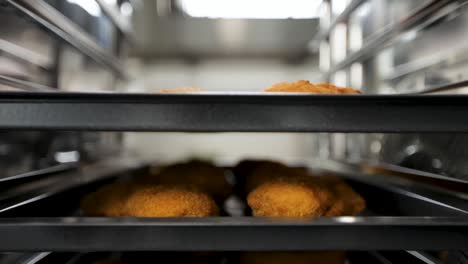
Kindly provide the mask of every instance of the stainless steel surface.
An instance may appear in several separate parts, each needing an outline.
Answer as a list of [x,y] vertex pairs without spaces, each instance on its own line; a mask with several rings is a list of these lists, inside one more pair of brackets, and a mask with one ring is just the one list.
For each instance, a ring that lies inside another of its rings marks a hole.
[[308,55],[307,44],[318,29],[318,22],[316,18],[308,19],[217,19],[184,16],[170,13],[166,15],[158,14],[158,7],[162,6],[163,1],[144,0],[142,7],[135,10],[134,22],[135,34],[138,44],[131,54],[147,60],[154,58],[185,58],[190,59],[219,58],[232,58],[241,57],[245,58],[260,57],[265,57],[301,59]]
[[40,177],[60,172],[64,172],[72,169],[76,169],[78,165],[77,163],[64,163],[66,164],[61,164],[53,166],[43,169],[25,172],[26,173],[22,173],[15,175],[2,175],[0,178],[0,183],[3,183],[13,181],[28,179],[32,179],[35,177]]
[[[320,47],[320,43],[328,38],[333,30],[336,26],[336,25],[347,21],[351,13],[356,10],[359,6],[365,2],[365,0],[352,0],[340,14],[331,21],[330,25],[326,26],[323,30],[321,30],[316,34],[314,36],[309,44],[309,47],[312,47],[312,51],[318,51],[319,47]],[[326,15],[327,14],[322,14],[322,16]]]
[[[79,170],[65,171],[58,174],[53,174],[42,179],[32,180],[12,187],[2,192],[0,196],[0,213],[10,213],[10,211],[20,209],[24,207],[37,202],[84,185],[115,176],[123,172],[128,173],[143,168],[144,163],[130,158],[111,158],[106,160],[89,165],[80,167]],[[75,211],[76,208],[69,208]]]
[[54,88],[39,84],[7,76],[3,75],[0,74],[0,84],[4,85],[4,86],[22,90],[36,92],[53,92],[57,90]]
[[44,70],[51,70],[53,62],[47,57],[37,53],[36,52],[17,45],[6,40],[0,39],[0,51],[6,53],[10,56],[12,56],[18,59],[26,62],[41,68]]
[[438,19],[441,11],[444,15],[448,15],[447,11],[443,9],[452,2],[447,0],[445,1],[435,0],[425,4],[414,12],[403,18],[397,23],[378,32],[371,36],[365,45],[359,50],[350,54],[342,61],[335,65],[330,69],[329,74],[333,74],[342,69],[351,66],[351,64],[361,61],[370,57],[377,51],[383,49],[390,42],[395,41],[396,38],[401,37],[403,33],[408,32],[416,28],[421,26],[422,23],[426,23],[433,15]]
[[[347,42],[346,54],[352,54],[344,60],[335,64],[329,72],[324,72],[331,82],[340,81],[342,85],[360,88],[366,94],[466,94],[468,77],[466,73],[467,57],[466,27],[468,19],[467,1],[390,1],[368,0],[350,14],[348,21],[343,23],[347,27],[347,31],[339,36]],[[466,134],[378,134],[352,135],[349,134],[340,139],[334,136],[328,136],[329,146],[346,145],[345,149],[334,147],[328,150],[330,158],[343,159],[358,162],[369,160],[379,163],[386,163],[451,178],[455,181],[468,179],[468,168],[465,161],[468,156],[465,150],[467,139]],[[444,8],[435,8],[442,4]],[[332,61],[330,56],[324,58]],[[356,53],[360,56],[353,57]]]
[[407,251],[409,254],[420,260],[424,263],[431,264],[438,264],[442,263],[441,260],[437,259],[434,257],[428,254],[423,252],[413,251]]
[[91,58],[111,69],[120,77],[125,78],[126,74],[119,60],[111,53],[110,53],[101,47],[86,33],[75,24],[52,7],[43,1],[13,0],[8,0],[8,2],[19,10],[33,19],[38,23],[42,25],[55,34]]
[[306,46],[317,26],[317,22],[313,20],[269,20],[227,19],[219,20],[200,18],[161,17],[154,20],[140,22],[146,25],[135,25],[137,37],[141,42],[133,54],[146,59],[153,57],[167,57],[196,58],[219,57],[256,57],[301,58],[306,52]]
[[130,21],[131,17],[127,17],[123,15],[119,12],[117,4],[116,6],[112,5],[104,0],[95,0],[100,6],[102,10],[112,21],[117,27],[121,33],[125,36],[127,40],[134,44],[135,40],[134,31],[133,29]]

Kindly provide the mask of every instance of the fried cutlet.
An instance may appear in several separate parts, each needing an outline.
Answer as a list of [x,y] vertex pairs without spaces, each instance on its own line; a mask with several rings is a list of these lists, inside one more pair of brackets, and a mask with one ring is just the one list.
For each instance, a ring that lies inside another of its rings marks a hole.
[[263,91],[268,92],[299,92],[321,94],[359,94],[359,91],[351,88],[344,87],[340,87],[327,83],[313,84],[306,80],[301,80],[294,82],[285,82],[277,83],[268,88]]
[[303,217],[322,216],[329,208],[331,199],[330,192],[326,189],[312,183],[302,178],[288,177],[284,178],[279,178],[263,183],[247,195],[247,202],[252,210],[254,216],[283,217]]
[[192,187],[177,185],[148,185],[138,187],[129,195],[124,207],[125,214],[129,216],[140,217],[198,217],[217,216],[219,211],[213,199],[208,195]]

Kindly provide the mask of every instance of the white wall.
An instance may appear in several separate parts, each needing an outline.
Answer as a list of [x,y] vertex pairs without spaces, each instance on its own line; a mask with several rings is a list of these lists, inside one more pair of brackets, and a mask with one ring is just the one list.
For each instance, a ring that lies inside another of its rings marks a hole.
[[277,82],[305,79],[316,81],[320,78],[317,67],[317,61],[309,61],[303,64],[297,65],[286,64],[279,60],[269,59],[220,59],[216,60],[206,60],[196,64],[187,64],[182,61],[168,60],[164,60],[153,63],[144,64],[138,61],[132,61],[129,66],[133,71],[134,79],[130,84],[129,89],[132,91],[142,91],[161,88],[189,87],[196,87],[211,91],[260,91],[268,87]]
[[[171,88],[185,86],[197,87],[209,91],[260,91],[276,82],[285,81],[292,81],[300,79],[318,80],[317,68],[314,62],[309,62],[299,65],[290,65],[274,60],[211,60],[192,65],[185,64],[179,61],[162,61],[157,63],[145,64],[135,60],[129,64],[135,78],[130,84],[128,90],[133,91],[145,91],[160,88]],[[302,158],[312,155],[313,135],[306,133],[302,134],[298,133],[126,133],[126,144],[135,154],[147,159],[168,162],[195,157],[200,157],[221,160],[235,161],[245,157],[253,157],[283,160]]]

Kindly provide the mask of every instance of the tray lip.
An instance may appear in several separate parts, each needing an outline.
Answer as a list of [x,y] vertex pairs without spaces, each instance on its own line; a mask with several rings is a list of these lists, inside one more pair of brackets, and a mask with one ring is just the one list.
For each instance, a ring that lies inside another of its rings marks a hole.
[[263,227],[268,228],[295,227],[304,228],[341,227],[345,228],[382,226],[389,227],[395,226],[402,227],[408,226],[409,227],[464,227],[468,228],[468,217],[460,216],[445,217],[419,216],[412,217],[402,216],[389,217],[385,216],[360,216],[356,217],[352,216],[330,217],[302,218],[266,218],[258,217],[245,216],[241,217],[214,217],[192,218],[173,217],[155,218],[119,217],[6,217],[0,218],[0,228],[9,226],[20,227],[34,226],[53,227],[129,227],[179,227],[183,228],[190,227],[220,228],[227,227],[254,227],[259,228]]
[[334,100],[346,102],[369,101],[394,101],[411,103],[418,102],[437,104],[444,104],[447,102],[438,100],[447,100],[466,103],[468,95],[440,94],[429,94],[425,95],[413,94],[318,94],[306,93],[280,92],[276,93],[264,92],[207,92],[185,93],[139,93],[128,92],[124,93],[106,92],[33,92],[9,91],[0,91],[0,102],[11,100],[29,100],[33,101],[42,100],[70,100],[74,102],[88,102],[83,100],[105,100],[102,102],[129,101],[133,101],[140,100],[149,102],[153,100],[185,100],[189,103],[193,100],[193,102],[215,99],[223,99],[222,103],[231,99],[238,100],[265,100],[265,102],[271,101],[275,102],[279,99],[289,99],[294,101],[287,101],[284,103],[290,103],[303,100],[308,101],[323,101]]

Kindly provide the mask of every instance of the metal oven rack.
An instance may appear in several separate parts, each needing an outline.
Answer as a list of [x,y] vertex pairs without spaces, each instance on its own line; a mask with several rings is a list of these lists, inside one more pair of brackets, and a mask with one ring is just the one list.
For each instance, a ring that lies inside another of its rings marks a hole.
[[[397,204],[387,216],[370,216],[303,219],[266,219],[246,217],[226,217],[199,219],[160,219],[61,217],[21,218],[12,211],[4,211],[14,218],[0,218],[0,232],[5,239],[0,241],[0,250],[5,251],[47,251],[160,250],[175,251],[211,250],[220,251],[247,250],[313,250],[336,249],[371,250],[423,249],[427,250],[448,249],[463,249],[468,247],[468,206],[459,206],[467,203],[460,197],[448,197],[434,193],[420,193],[421,188],[409,189],[390,181],[368,181],[356,171],[325,168],[345,177],[363,194],[370,193],[373,200]],[[345,131],[349,132],[394,131],[402,132],[467,131],[468,123],[462,121],[468,111],[465,96],[317,96],[246,94],[200,94],[171,95],[52,93],[1,93],[0,126],[4,129],[38,129],[164,131]],[[378,203],[370,204],[378,210]]]
[[[247,217],[221,217],[201,219],[170,219],[100,218],[80,217],[76,211],[78,198],[91,187],[120,176],[124,177],[145,167],[139,162],[114,160],[70,170],[43,171],[0,180],[0,187],[15,182],[16,187],[0,197],[0,251],[51,251],[55,252],[124,251],[193,251],[198,250],[221,251],[252,250],[324,250],[329,249],[372,250],[367,257],[383,263],[392,263],[384,254],[375,250],[463,250],[468,248],[468,207],[465,199],[452,193],[445,193],[414,183],[410,187],[390,179],[371,179],[358,170],[322,163],[310,164],[311,169],[320,169],[340,175],[368,199],[370,209],[364,216],[305,219],[266,219]],[[145,94],[31,92],[27,93],[1,92],[0,97],[0,130],[139,131],[207,131],[212,132],[235,131],[315,132],[468,132],[466,96],[418,95],[343,96],[247,93]],[[6,0],[8,4],[81,52],[112,71],[115,75],[125,79],[126,72],[116,57],[100,47],[62,16],[51,11],[42,1]],[[370,43],[330,70],[329,75],[358,60],[365,59],[369,51],[378,51],[376,46],[392,41],[388,37],[406,31],[451,1],[429,1],[429,3],[394,28],[378,36]],[[22,81],[0,76],[0,82],[35,91],[56,90]],[[322,38],[364,1],[354,1],[319,38]],[[422,263],[438,263],[417,252],[408,252]],[[49,252],[32,255],[30,263],[43,259],[48,263]],[[122,33],[128,35],[128,27],[111,14]]]
[[[312,219],[268,219],[248,217],[176,218],[151,219],[125,218],[60,217],[76,210],[76,203],[82,195],[90,190],[89,185],[101,184],[118,176],[129,175],[144,168],[144,164],[128,159],[111,160],[77,170],[64,172],[68,175],[40,180],[32,185],[40,187],[26,189],[19,186],[11,191],[12,195],[0,197],[0,232],[5,239],[0,241],[1,251],[52,251],[56,252],[97,251],[204,251],[277,250],[317,250],[336,249],[359,250],[377,250],[421,249],[428,250],[464,248],[468,242],[468,226],[467,219],[468,207],[463,199],[452,194],[443,194],[433,190],[429,190],[422,185],[409,189],[388,180],[370,180],[355,171],[342,166],[321,163],[307,164],[313,170],[321,169],[345,177],[369,202],[369,211],[358,217],[328,217]],[[371,216],[377,214],[382,216]]]

